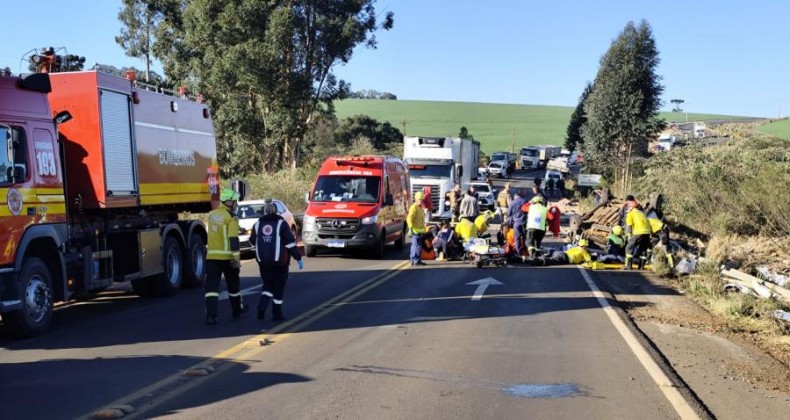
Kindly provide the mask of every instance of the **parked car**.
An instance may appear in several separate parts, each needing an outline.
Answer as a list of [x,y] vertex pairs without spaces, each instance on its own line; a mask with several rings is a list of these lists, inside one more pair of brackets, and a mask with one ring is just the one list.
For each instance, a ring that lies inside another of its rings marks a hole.
[[466,186],[466,188],[472,187],[477,197],[478,205],[479,210],[483,211],[486,210],[490,210],[494,211],[496,206],[495,203],[495,192],[490,184],[486,182],[481,182],[473,182]]
[[[238,208],[236,214],[239,219],[239,233],[240,249],[242,252],[255,250],[255,245],[250,242],[250,235],[254,225],[262,215],[261,210],[265,200],[252,200],[239,202]],[[285,204],[278,200],[272,200],[277,209],[277,213],[283,218],[294,233],[294,235],[298,235],[297,226],[294,217]]]
[[501,178],[509,178],[511,174],[510,175],[509,165],[507,161],[492,161],[488,167],[489,175]]

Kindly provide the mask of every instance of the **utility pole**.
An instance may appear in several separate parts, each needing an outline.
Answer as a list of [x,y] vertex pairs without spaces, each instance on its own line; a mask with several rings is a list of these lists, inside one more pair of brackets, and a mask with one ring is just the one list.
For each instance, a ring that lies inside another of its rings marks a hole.
[[405,115],[400,122],[403,128],[403,135],[406,136],[407,134],[406,130],[408,121]]
[[514,125],[513,132],[513,139],[511,147],[511,153],[515,153],[516,134],[516,128]]

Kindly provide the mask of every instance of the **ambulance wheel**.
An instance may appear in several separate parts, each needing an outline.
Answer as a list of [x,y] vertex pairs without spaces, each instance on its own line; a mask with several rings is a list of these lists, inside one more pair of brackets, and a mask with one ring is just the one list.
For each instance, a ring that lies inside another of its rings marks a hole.
[[401,231],[399,237],[394,241],[394,245],[396,249],[403,249],[405,244],[405,237],[406,227],[404,226]]
[[15,334],[24,337],[31,337],[39,335],[48,330],[51,323],[53,312],[53,295],[52,282],[48,267],[41,258],[29,258],[24,262],[19,278],[21,309],[3,315],[5,324]]
[[376,248],[373,250],[372,255],[374,259],[379,259],[383,258],[385,251],[386,232],[382,230],[378,243],[376,244]]
[[306,244],[304,246],[305,255],[308,257],[316,257],[317,255],[317,249],[315,246],[311,246]]
[[188,268],[184,274],[182,285],[183,288],[193,288],[197,287],[205,280],[206,270],[206,248],[205,243],[201,235],[193,232],[190,238],[186,257]]
[[160,296],[170,296],[175,295],[179,291],[181,287],[184,268],[182,250],[178,241],[172,236],[167,236],[164,241],[162,248],[162,259],[164,272],[155,278],[156,294]]

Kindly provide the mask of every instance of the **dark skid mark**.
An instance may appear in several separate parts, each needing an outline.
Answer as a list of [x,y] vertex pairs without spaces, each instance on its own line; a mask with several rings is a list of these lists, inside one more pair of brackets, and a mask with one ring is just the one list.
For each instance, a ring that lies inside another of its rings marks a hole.
[[484,388],[500,391],[510,396],[540,399],[549,399],[582,396],[588,396],[587,392],[583,391],[578,385],[568,383],[560,384],[511,384],[479,378],[466,377],[461,375],[439,372],[368,366],[353,365],[349,367],[336,368],[335,371],[362,373],[419,379],[447,383],[454,383],[462,386]]
[[544,398],[548,399],[572,397],[584,394],[577,385],[568,383],[564,384],[518,384],[501,389],[506,393],[513,396],[531,398]]

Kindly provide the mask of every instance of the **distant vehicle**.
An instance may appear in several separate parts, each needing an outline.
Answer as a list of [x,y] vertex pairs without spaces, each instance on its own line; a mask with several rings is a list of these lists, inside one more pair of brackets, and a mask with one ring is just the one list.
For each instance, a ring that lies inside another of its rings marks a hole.
[[673,148],[677,144],[678,140],[674,135],[664,134],[659,137],[658,142],[662,150],[669,150]]
[[474,192],[477,197],[478,205],[478,209],[482,211],[485,210],[495,210],[495,199],[494,194],[495,192],[489,183],[480,181],[476,181],[465,185],[467,191],[470,187],[474,189]]
[[303,221],[302,234],[306,255],[313,258],[321,248],[333,248],[342,250],[354,248],[366,251],[366,255],[381,258],[384,254],[385,243],[394,242],[396,248],[404,247],[406,227],[405,221],[411,197],[406,167],[399,158],[379,156],[327,157],[319,170],[312,191],[307,197],[308,204]]
[[693,137],[696,138],[702,138],[706,137],[706,126],[704,122],[694,122],[693,125]]
[[408,174],[412,192],[421,191],[428,187],[430,188],[432,208],[430,219],[449,220],[452,216],[448,199],[448,195],[455,185],[463,185],[479,177],[479,169],[480,143],[470,139],[443,137],[418,137],[406,136],[404,140],[404,160],[409,169]]
[[512,173],[516,168],[517,154],[501,151],[503,152],[494,152],[491,156],[491,162],[498,161],[503,161],[507,162],[508,168],[509,173]]
[[[255,244],[250,243],[250,235],[254,225],[262,215],[261,210],[265,200],[250,200],[239,202],[236,215],[239,219],[239,233],[240,249],[242,252],[255,250]],[[297,232],[297,226],[293,215],[285,205],[285,204],[278,200],[271,200],[277,209],[277,213],[282,217],[296,236]]]
[[545,174],[543,186],[544,184],[544,187],[549,179],[553,179],[555,183],[561,179],[565,179],[563,173],[557,170],[547,170]]
[[499,161],[493,161],[489,164],[488,168],[488,172],[491,176],[495,176],[501,178],[508,178],[512,175],[507,161],[497,160]]
[[546,168],[549,169],[557,170],[563,173],[570,173],[575,166],[578,165],[578,153],[574,151],[575,152],[567,152],[567,154],[563,153],[563,155],[556,157],[552,159],[547,163]]
[[545,167],[549,160],[560,155],[562,149],[558,146],[546,145],[540,146],[527,146],[523,148],[520,153],[521,165],[522,169],[537,169],[543,167]]

